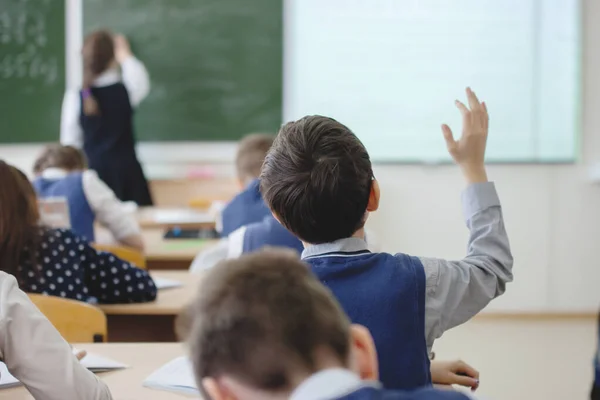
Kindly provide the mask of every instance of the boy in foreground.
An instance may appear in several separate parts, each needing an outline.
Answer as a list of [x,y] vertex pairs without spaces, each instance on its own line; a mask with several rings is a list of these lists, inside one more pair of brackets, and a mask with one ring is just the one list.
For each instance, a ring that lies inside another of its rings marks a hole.
[[188,342],[198,386],[206,399],[219,400],[265,400],[274,399],[309,400],[359,399],[440,400],[468,400],[470,396],[452,391],[443,391],[427,388],[411,392],[384,390],[378,382],[378,367],[374,344],[368,330],[361,326],[352,325],[329,291],[313,276],[308,268],[291,251],[261,251],[224,262],[207,273],[196,301],[188,311],[183,330]]

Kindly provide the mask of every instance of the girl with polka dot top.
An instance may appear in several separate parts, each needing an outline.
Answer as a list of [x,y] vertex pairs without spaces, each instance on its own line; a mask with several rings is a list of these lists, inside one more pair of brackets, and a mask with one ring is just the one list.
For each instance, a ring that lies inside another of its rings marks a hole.
[[39,214],[34,191],[30,183],[22,172],[0,160],[0,268],[16,277],[20,287],[24,291],[56,296],[94,303],[125,303],[153,301],[156,297],[157,291],[153,281],[147,272],[109,253],[97,251],[88,242],[67,229],[51,229],[39,225]]

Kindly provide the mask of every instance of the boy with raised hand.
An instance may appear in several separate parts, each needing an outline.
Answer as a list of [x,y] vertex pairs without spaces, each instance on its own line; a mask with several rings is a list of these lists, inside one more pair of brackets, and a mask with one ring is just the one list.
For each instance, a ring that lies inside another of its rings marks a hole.
[[[457,141],[447,125],[441,126],[449,153],[460,167],[468,184],[463,194],[463,213],[470,232],[467,257],[459,261],[412,257],[405,254],[371,253],[364,239],[364,226],[370,212],[376,211],[379,205],[380,189],[374,177],[368,152],[349,128],[330,118],[319,116],[309,116],[282,126],[264,162],[260,179],[263,197],[276,218],[303,242],[305,249],[301,255],[322,282],[330,288],[352,321],[367,327],[373,335],[378,354],[381,380],[386,388],[410,389],[429,384],[431,380],[428,354],[435,340],[447,330],[467,321],[505,291],[506,283],[512,281],[512,258],[499,200],[493,183],[487,181],[484,159],[488,130],[488,115],[486,105],[478,100],[474,92],[467,88],[468,107],[457,100],[456,105],[463,116],[463,133]],[[427,194],[415,193],[419,197]]]
[[179,327],[189,344],[197,383],[206,400],[271,400],[279,399],[302,400],[366,399],[411,400],[467,400],[469,396],[451,391],[440,391],[429,388],[408,392],[386,390],[377,382],[378,368],[374,345],[368,330],[361,326],[351,325],[341,308],[330,293],[291,251],[262,251],[224,262],[207,273],[197,299]]

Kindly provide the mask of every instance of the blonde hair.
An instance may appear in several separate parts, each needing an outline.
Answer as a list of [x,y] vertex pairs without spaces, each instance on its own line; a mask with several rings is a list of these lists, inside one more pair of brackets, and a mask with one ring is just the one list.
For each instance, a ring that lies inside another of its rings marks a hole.
[[239,143],[235,162],[238,178],[241,180],[258,178],[260,175],[261,168],[265,158],[274,141],[274,136],[268,134],[256,133],[245,136]]

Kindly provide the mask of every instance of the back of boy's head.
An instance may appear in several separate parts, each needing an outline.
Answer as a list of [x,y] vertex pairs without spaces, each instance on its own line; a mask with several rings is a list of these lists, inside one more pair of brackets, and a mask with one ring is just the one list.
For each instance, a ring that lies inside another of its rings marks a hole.
[[360,140],[347,127],[333,119],[321,116],[307,116],[299,120],[288,123],[281,128],[264,162],[260,178],[263,198],[283,225],[303,241],[314,244],[325,243],[352,236],[358,230],[363,227],[372,184],[373,174],[369,155]]
[[258,133],[245,136],[239,143],[235,161],[237,174],[240,181],[245,181],[255,179],[259,177],[262,165],[266,155],[273,143],[274,137],[271,135]]
[[179,327],[179,333],[188,339],[191,349],[191,355],[198,384],[205,378],[231,377],[255,389],[270,391],[293,390],[294,376],[313,373],[318,369],[316,352],[324,350],[338,359],[341,365],[346,365],[349,359],[350,345],[350,323],[340,307],[331,294],[310,272],[308,268],[289,251],[264,250],[260,252],[225,261],[210,271],[203,281],[196,301],[182,318],[184,322]]
[[83,170],[87,168],[87,162],[84,153],[77,148],[70,146],[65,146],[58,144],[51,144],[44,149],[34,164],[33,170],[36,175],[41,174],[46,168],[60,168],[68,171]]

